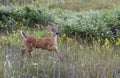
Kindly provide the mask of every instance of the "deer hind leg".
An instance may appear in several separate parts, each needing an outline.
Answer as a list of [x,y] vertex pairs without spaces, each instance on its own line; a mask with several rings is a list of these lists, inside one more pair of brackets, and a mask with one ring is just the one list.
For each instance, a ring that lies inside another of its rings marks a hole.
[[28,52],[30,56],[30,60],[33,64],[33,60],[31,52],[33,51],[30,51]]
[[30,59],[32,59],[32,57],[31,53],[33,49],[32,45],[30,44],[32,43],[24,43],[22,46],[21,53],[22,51],[21,56],[22,54],[22,60],[25,53],[26,52],[28,52],[30,56]]
[[26,50],[28,53],[30,57],[30,61],[33,62],[32,60],[32,56],[31,52],[33,51],[33,47],[31,43],[26,43]]
[[26,50],[26,46],[23,44],[21,50],[21,54],[22,60],[24,55],[24,54]]

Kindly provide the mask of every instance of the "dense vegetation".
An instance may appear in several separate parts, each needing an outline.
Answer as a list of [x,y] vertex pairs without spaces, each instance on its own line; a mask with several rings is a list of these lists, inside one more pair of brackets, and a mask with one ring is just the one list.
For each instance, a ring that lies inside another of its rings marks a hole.
[[[0,7],[0,78],[119,78],[120,76],[120,11],[119,0],[1,0]],[[43,50],[34,49],[32,53],[34,63],[31,63],[29,58],[28,52],[24,57],[24,63],[22,63],[21,58],[21,53],[20,51],[22,43],[22,39],[20,35],[20,30],[26,31],[24,32],[29,35],[33,35],[37,37],[45,37],[49,35],[49,31],[45,29],[48,24],[55,26],[57,24],[61,24],[60,35],[58,38],[58,44],[60,52],[64,58],[64,63],[61,63],[57,57],[55,52],[50,52]]]
[[[4,6],[0,7],[0,17],[1,23],[0,28],[8,28],[8,26],[11,30],[11,28],[20,27],[26,27],[24,26],[34,27],[36,23],[37,24],[41,24],[44,25],[49,23],[47,22],[51,22],[52,20],[52,18],[50,14],[43,10],[41,10],[37,8],[32,6],[27,6],[29,7],[25,6],[27,7],[7,7]],[[23,26],[22,26],[19,24],[23,24]]]
[[[92,10],[86,11],[74,12],[66,10],[59,9],[50,11],[46,10],[42,10],[36,7],[31,6],[27,6],[25,7],[1,7],[0,10],[0,18],[1,16],[0,28],[7,28],[12,29],[29,26],[30,27],[35,27],[39,26],[44,25],[44,26],[48,24],[53,24],[53,25],[58,23],[59,24],[63,27],[61,31],[63,33],[65,33],[69,35],[73,35],[77,34],[83,36],[90,35],[94,37],[107,37],[120,36],[120,17],[120,10],[118,6],[118,8],[114,8],[109,10]],[[116,29],[112,31],[112,28]]]

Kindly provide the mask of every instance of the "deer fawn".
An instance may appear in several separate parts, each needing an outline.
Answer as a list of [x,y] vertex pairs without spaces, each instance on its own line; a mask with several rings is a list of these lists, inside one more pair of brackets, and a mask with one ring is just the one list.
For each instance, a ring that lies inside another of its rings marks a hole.
[[25,52],[28,52],[32,60],[32,56],[31,53],[34,48],[38,48],[39,50],[39,48],[50,51],[55,51],[58,55],[58,56],[63,63],[63,59],[61,55],[58,50],[57,39],[58,31],[60,27],[58,24],[56,27],[51,27],[53,26],[48,25],[48,29],[50,30],[51,34],[49,37],[43,38],[37,38],[33,36],[28,36],[22,31],[20,32],[23,39],[23,43],[21,51],[22,53],[22,58],[23,60],[23,56]]

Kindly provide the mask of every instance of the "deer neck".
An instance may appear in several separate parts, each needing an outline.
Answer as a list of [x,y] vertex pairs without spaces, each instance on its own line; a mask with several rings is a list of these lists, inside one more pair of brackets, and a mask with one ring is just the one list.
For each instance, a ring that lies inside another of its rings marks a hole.
[[57,35],[54,36],[55,43],[57,43]]
[[56,49],[58,49],[57,40],[57,36],[59,35],[55,35],[54,37],[54,41]]
[[51,34],[51,38],[54,39],[55,42],[57,42],[57,37],[58,35]]
[[54,43],[57,50],[57,39],[58,35],[53,35],[52,33],[51,37],[54,41]]

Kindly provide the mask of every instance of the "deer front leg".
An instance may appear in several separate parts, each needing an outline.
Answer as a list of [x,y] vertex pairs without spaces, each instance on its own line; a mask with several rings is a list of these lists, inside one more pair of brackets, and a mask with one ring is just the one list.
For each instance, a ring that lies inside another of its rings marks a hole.
[[50,46],[48,45],[47,49],[48,51],[52,51],[56,49],[54,46]]
[[62,55],[59,53],[58,49],[55,49],[55,51],[58,55],[58,56],[60,59],[62,63],[63,61]]
[[51,47],[48,46],[47,50],[48,48],[48,51],[53,51],[54,50],[57,54],[61,61],[62,63],[63,61],[63,59],[61,54],[59,53],[58,48],[53,46]]

